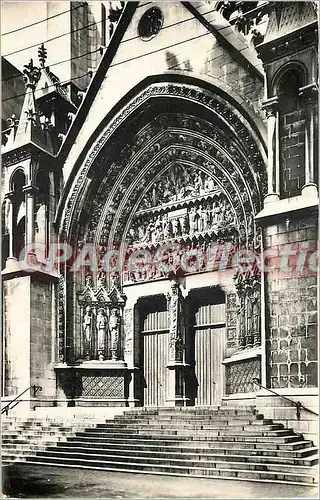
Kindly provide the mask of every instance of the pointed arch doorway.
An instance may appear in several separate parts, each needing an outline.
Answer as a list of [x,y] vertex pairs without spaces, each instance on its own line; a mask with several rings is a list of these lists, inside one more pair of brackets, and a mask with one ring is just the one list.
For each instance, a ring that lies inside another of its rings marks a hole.
[[[259,243],[259,235],[253,217],[260,211],[266,187],[265,155],[259,132],[250,116],[218,89],[214,92],[189,83],[160,83],[150,85],[133,98],[106,128],[93,153],[84,163],[67,204],[60,235],[80,248],[87,244],[95,244],[102,255],[112,250],[118,251],[120,267],[117,271],[121,289],[128,295],[135,288],[135,299],[148,295],[149,283],[170,280],[170,273],[156,266],[156,253],[164,245],[173,244],[179,247],[167,257],[175,262],[174,274],[180,269],[184,252],[205,251],[211,243],[240,245],[246,248],[256,248]],[[198,389],[191,394],[193,404],[210,405],[218,401],[222,385],[221,376],[215,369],[221,362],[209,365],[217,352],[222,359],[224,338],[222,318],[222,300],[220,296],[217,303],[197,302],[199,309],[194,311],[194,349],[192,361],[195,367],[194,376],[198,381]],[[81,349],[82,314],[76,299],[66,304],[70,327],[67,332],[62,319],[59,333],[62,348],[67,342],[74,350]],[[132,342],[145,342],[139,348],[141,352],[166,352],[166,332],[149,329],[145,325],[141,329],[142,334]],[[165,389],[155,389],[155,384],[148,375],[142,401],[136,390],[135,398],[149,405],[162,405],[166,397],[165,380],[160,382]],[[126,348],[128,341],[123,337],[120,342],[119,361],[135,366],[137,345]],[[85,287],[85,276],[67,276],[66,288],[70,287],[70,297]],[[110,288],[110,276],[101,257],[97,272],[92,276],[93,288],[98,287],[99,275],[105,273],[105,286]],[[130,256],[139,252],[149,253],[148,265],[129,267]],[[160,371],[160,365],[152,365],[143,354],[139,368],[143,373]],[[123,335],[133,338],[134,319],[129,325],[125,323]],[[177,389],[192,392],[184,379],[182,384],[176,383]],[[178,372],[176,359],[173,359],[169,377]],[[166,359],[164,354],[160,361],[164,379]],[[141,378],[141,374],[132,374],[130,383],[135,387],[134,377]],[[203,381],[211,377],[211,390]],[[208,315],[208,322],[201,322],[202,315]],[[193,270],[182,271],[182,275],[193,274]],[[206,272],[205,265],[195,271]],[[146,387],[154,386],[149,395]],[[180,401],[186,394],[179,394]],[[175,405],[177,397],[171,399]]]

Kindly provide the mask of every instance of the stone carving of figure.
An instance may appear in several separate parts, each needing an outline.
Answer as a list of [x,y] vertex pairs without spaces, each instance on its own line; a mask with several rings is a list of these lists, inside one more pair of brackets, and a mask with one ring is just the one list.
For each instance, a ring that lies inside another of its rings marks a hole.
[[170,237],[170,222],[168,218],[168,215],[166,214],[163,219],[162,223],[163,227],[163,236],[165,240]]
[[131,227],[129,231],[129,235],[132,241],[135,242],[137,239],[137,233],[135,228]]
[[90,307],[91,306],[87,306],[83,321],[83,329],[84,347],[85,357],[88,361],[90,358],[91,349],[92,329],[92,311]]
[[111,275],[110,280],[110,288],[112,289],[114,288],[119,290],[121,286],[119,274],[115,273]]
[[192,207],[188,215],[189,215],[189,223],[190,233],[192,234],[196,232],[197,230],[197,215],[196,208],[194,207]]
[[154,224],[152,220],[148,225],[146,229],[145,233],[141,241],[144,242],[151,242],[152,238],[152,236],[154,229]]
[[183,329],[184,328],[183,321],[183,314],[182,303],[183,299],[178,284],[174,282],[171,285],[171,294],[168,294],[167,298],[168,304],[170,326],[169,349],[169,354],[170,360],[177,360],[181,361],[183,354],[183,338],[184,334]]
[[213,202],[211,210],[211,227],[214,228],[217,226],[218,218],[217,220],[216,206],[215,202]]
[[197,230],[198,232],[202,232],[204,230],[203,225],[203,220],[202,215],[203,217],[203,212],[204,210],[202,205],[200,205],[197,211]]
[[171,222],[172,222],[172,226],[173,234],[175,237],[178,236],[179,230],[179,223],[178,219],[173,218]]
[[245,300],[245,296],[244,293],[241,293],[239,297],[240,301],[240,304],[238,309],[239,327],[239,332],[238,339],[239,349],[243,349],[245,344],[246,322]]
[[102,287],[104,287],[105,283],[105,275],[101,273],[100,273],[97,278],[97,288]]
[[209,211],[207,207],[203,207],[201,214],[202,224],[201,222],[202,227],[202,231],[206,231],[208,229],[209,223]]
[[137,222],[138,233],[138,237],[139,241],[141,241],[145,235],[146,229],[147,224],[140,219],[138,219]]
[[186,234],[187,229],[186,224],[186,216],[184,215],[179,218],[180,227],[181,229],[181,233],[182,235]]
[[92,287],[92,275],[87,275],[85,278],[85,286]]
[[183,186],[182,186],[179,191],[178,196],[178,200],[184,199],[186,195],[186,188]]
[[155,241],[161,241],[163,237],[163,233],[162,226],[161,216],[158,216],[155,222],[155,232],[154,237]]
[[118,346],[120,330],[120,320],[119,313],[118,309],[113,308],[110,313],[109,322],[110,339],[111,345],[111,349],[110,347],[112,360],[116,360],[117,358],[118,350]]
[[195,182],[194,187],[195,185],[194,193],[196,194],[200,194],[202,189],[203,189],[203,184],[202,177],[200,172],[199,171],[196,175],[195,180]]
[[221,207],[221,200],[219,200],[217,205],[216,208],[215,213],[216,215],[217,225],[220,226],[222,222],[222,216],[223,218]]
[[98,336],[98,357],[100,361],[104,360],[105,347],[106,331],[106,322],[105,313],[104,309],[100,308],[98,312],[96,320],[96,324]]
[[245,346],[248,347],[252,347],[253,343],[253,335],[252,326],[253,314],[252,316],[253,309],[252,294],[253,288],[252,290],[252,285],[248,282],[245,286],[245,297],[246,319],[246,324],[245,329],[246,327],[245,340]]
[[260,307],[260,282],[256,281],[253,286],[252,299],[252,328],[254,345],[255,347],[260,345],[261,340],[260,335],[260,312],[261,314]]
[[215,186],[213,179],[210,177],[206,179],[205,184],[205,190],[206,192],[210,192],[214,190]]

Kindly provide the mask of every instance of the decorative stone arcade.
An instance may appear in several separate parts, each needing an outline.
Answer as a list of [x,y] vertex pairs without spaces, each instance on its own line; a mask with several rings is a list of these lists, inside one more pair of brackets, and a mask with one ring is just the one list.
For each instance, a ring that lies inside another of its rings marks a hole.
[[[231,378],[234,372],[231,368],[253,358],[254,362],[252,377],[260,375],[260,327],[260,276],[254,266],[245,272],[236,274],[235,255],[239,249],[260,253],[260,235],[254,220],[266,191],[266,159],[261,132],[252,119],[254,112],[243,103],[234,101],[219,89],[204,89],[189,81],[181,83],[154,82],[137,91],[136,96],[110,121],[76,176],[64,213],[60,238],[76,246],[81,252],[93,244],[98,256],[96,269],[92,274],[64,272],[60,278],[59,363],[57,367],[61,388],[68,376],[82,378],[73,397],[75,404],[130,405],[143,404],[159,405],[212,404],[217,396],[211,395],[190,397],[190,380],[203,372],[203,366],[211,360],[200,355],[195,369],[194,341],[201,350],[207,345],[222,352],[218,362],[216,395],[224,396],[226,383],[229,391],[246,392],[252,389],[247,385],[236,387],[233,381],[225,381],[223,363],[229,364],[226,372]],[[199,303],[198,315],[207,320],[193,324],[192,330],[207,331],[207,336],[188,333],[187,295],[193,290],[207,286],[212,302]],[[92,391],[83,392],[84,377],[91,377]],[[154,384],[154,391],[160,391],[156,398],[146,389],[146,382]],[[154,370],[163,373],[163,379],[151,383]],[[215,303],[215,282],[224,298]],[[161,294],[165,298],[158,307],[155,297]],[[116,370],[118,379],[111,383]],[[121,390],[115,392],[114,388],[118,383]],[[246,351],[239,358],[238,351]]]

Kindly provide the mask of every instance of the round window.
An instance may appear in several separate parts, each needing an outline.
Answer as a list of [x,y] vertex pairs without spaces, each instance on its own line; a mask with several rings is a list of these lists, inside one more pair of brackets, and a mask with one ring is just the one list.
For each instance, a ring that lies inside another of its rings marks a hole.
[[153,7],[145,12],[141,18],[139,22],[138,29],[139,36],[144,40],[149,40],[158,34],[163,24],[163,15],[160,9],[156,7]]

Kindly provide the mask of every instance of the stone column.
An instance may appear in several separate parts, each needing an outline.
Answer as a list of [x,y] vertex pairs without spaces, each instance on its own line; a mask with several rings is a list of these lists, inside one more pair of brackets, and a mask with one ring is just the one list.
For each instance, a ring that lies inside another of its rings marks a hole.
[[278,102],[277,96],[272,98],[263,103],[263,107],[266,111],[267,116],[268,138],[268,193],[265,199],[265,203],[279,200],[279,188],[280,190],[279,181],[279,127],[278,122],[279,120],[277,108]]
[[35,229],[34,224],[34,220],[35,216],[34,209],[35,187],[32,185],[28,185],[23,188],[23,192],[25,193],[26,199],[25,197],[26,207],[26,245],[32,245],[34,242]]
[[168,389],[167,402],[169,406],[184,406],[186,403],[184,381],[184,374],[185,368],[184,355],[185,351],[184,347],[185,339],[184,316],[183,311],[183,297],[178,282],[172,282],[171,287],[171,294],[167,295],[169,314],[169,361],[167,367],[169,371],[168,378]]
[[6,266],[3,273],[9,272],[8,273],[15,271],[20,270],[18,259],[14,255],[14,231],[13,227],[14,223],[13,216],[14,218],[14,194],[11,190],[10,192],[6,193],[5,198],[9,206],[8,215],[8,220],[9,242],[9,254],[6,262]]
[[315,162],[315,152],[314,148],[315,132],[315,114],[314,109],[316,101],[318,98],[318,89],[316,84],[312,83],[300,89],[299,95],[304,101],[306,110],[305,115],[305,184],[302,188],[302,196],[317,197],[317,187],[314,182]]

